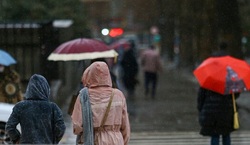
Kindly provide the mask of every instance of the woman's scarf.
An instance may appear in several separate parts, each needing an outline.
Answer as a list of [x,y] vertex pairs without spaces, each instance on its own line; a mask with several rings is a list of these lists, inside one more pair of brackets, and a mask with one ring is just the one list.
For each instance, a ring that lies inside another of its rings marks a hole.
[[82,112],[83,128],[83,137],[84,145],[94,145],[93,127],[93,120],[91,107],[89,99],[88,89],[85,86],[82,90],[81,88],[80,95],[81,102],[82,108]]

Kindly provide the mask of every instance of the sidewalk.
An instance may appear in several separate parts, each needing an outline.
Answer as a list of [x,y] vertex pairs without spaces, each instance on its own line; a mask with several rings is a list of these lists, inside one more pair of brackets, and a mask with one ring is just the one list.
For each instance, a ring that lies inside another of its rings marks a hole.
[[[210,143],[210,139],[209,137],[205,137],[200,135],[196,132],[192,132],[188,131],[190,132],[156,132],[150,133],[146,132],[140,133],[132,133],[130,143],[129,141],[129,145],[176,145],[201,145],[208,144]],[[250,132],[240,131],[236,132],[233,132],[231,135],[231,141],[232,145],[249,145],[250,143]]]
[[[131,137],[129,143],[129,145],[153,145],[151,144],[158,145],[200,145],[209,144],[210,140],[210,138],[209,137],[201,136],[198,132],[194,131],[180,131],[160,132],[156,131],[154,132],[133,132],[131,133]],[[231,137],[232,145],[249,145],[250,143],[250,131],[234,131],[231,135]],[[75,140],[76,136],[72,134],[72,125],[67,123],[67,128],[64,136],[60,143],[60,144],[64,144],[69,145],[75,144]]]
[[[137,116],[132,118],[130,118],[131,122],[131,126],[132,132],[151,131],[197,131],[198,133],[199,128],[197,115],[198,113],[196,107],[196,101],[198,85],[194,78],[191,71],[185,70],[171,70],[165,69],[165,71],[161,74],[159,76],[156,100],[152,100],[151,98],[145,98],[144,94],[143,83],[143,77],[141,71],[139,77],[140,83],[136,91],[136,99],[135,103]],[[129,102],[128,105],[129,108]]]

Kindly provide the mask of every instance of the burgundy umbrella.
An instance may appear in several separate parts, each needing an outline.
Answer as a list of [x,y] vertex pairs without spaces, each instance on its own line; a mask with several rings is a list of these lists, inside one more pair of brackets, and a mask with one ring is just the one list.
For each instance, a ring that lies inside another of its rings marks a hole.
[[130,42],[128,40],[124,39],[119,39],[121,40],[118,40],[114,42],[109,45],[111,49],[118,50],[118,49],[122,49],[126,50],[130,48]]
[[81,60],[91,59],[102,58],[110,58],[118,56],[118,53],[112,49],[110,49],[108,45],[107,45],[103,42],[99,40],[86,38],[80,38],[72,40],[66,42],[62,44],[58,47],[49,55],[48,60],[57,61],[62,61]]

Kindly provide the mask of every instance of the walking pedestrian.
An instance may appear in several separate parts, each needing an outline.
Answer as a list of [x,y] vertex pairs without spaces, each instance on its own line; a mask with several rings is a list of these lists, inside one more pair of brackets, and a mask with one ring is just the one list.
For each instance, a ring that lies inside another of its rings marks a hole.
[[147,97],[151,88],[151,98],[155,100],[156,92],[158,77],[158,73],[162,71],[163,68],[161,60],[159,53],[158,53],[153,45],[151,45],[149,49],[145,50],[141,55],[141,63],[144,73],[144,81],[145,97]]
[[[222,138],[223,145],[231,145],[230,133],[235,130],[233,126],[234,111],[233,110],[233,103],[232,94],[227,95],[223,95],[207,89],[200,87],[199,91],[198,92],[198,106],[197,106],[199,114],[199,122],[201,127],[200,134],[206,136],[210,136],[211,138],[211,145],[219,145],[220,139],[221,136]],[[235,96],[237,99],[240,95],[241,94],[237,93],[236,92]]]
[[97,61],[91,64],[83,73],[82,80],[84,87],[80,92],[75,103],[71,118],[72,118],[73,128],[73,133],[78,135],[77,144],[82,144],[93,145],[95,141],[95,145],[127,145],[130,137],[130,125],[128,117],[127,109],[126,100],[122,92],[116,88],[112,88],[112,82],[108,66],[105,62]]
[[[11,139],[14,143],[27,144],[58,144],[64,134],[66,127],[63,118],[61,109],[54,103],[49,101],[50,91],[50,87],[47,81],[42,75],[34,74],[30,79],[27,88],[25,96],[25,100],[19,102],[14,106],[13,111],[8,120],[6,124],[6,130]],[[19,123],[21,127],[21,136],[19,132],[18,132],[16,128]]]
[[11,66],[5,66],[0,64],[0,102],[10,103],[14,104],[24,99],[23,98],[23,97],[21,89],[20,77],[19,74],[13,69],[9,67]]
[[123,57],[121,61],[122,72],[122,83],[125,89],[125,93],[127,100],[128,108],[128,112],[131,117],[136,117],[137,113],[136,112],[136,102],[135,89],[139,82],[137,78],[137,77],[139,70],[139,66],[136,58],[135,45],[133,40],[131,40],[129,41],[130,45],[128,49],[124,51]]
[[121,61],[121,65],[123,73],[122,80],[124,86],[127,92],[127,96],[129,99],[133,99],[131,98],[134,97],[135,90],[137,83],[138,85],[137,74],[138,76],[139,68],[138,63],[135,54],[135,45],[133,41],[131,40],[130,44],[130,48],[124,52],[123,57]]
[[[74,109],[74,104],[78,95],[79,95],[79,91],[83,88],[83,86],[82,82],[80,82],[80,86],[77,92],[74,94],[72,96],[68,110],[68,114],[71,115],[72,115],[73,107]],[[117,80],[117,79],[115,75],[111,70],[110,73],[110,74],[112,82],[112,87],[114,88],[118,88],[119,90],[117,83],[118,85]],[[92,59],[90,64],[91,64],[97,61],[101,61],[106,63],[108,64],[105,58],[95,58],[97,59]]]

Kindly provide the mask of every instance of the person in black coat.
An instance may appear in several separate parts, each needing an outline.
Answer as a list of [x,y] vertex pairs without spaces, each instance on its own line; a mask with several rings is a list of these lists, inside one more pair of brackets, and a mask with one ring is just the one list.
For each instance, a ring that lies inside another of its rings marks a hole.
[[121,61],[121,65],[123,73],[122,78],[122,82],[124,86],[127,93],[125,93],[127,98],[128,106],[128,111],[130,115],[135,117],[136,115],[135,95],[135,91],[137,84],[138,86],[139,80],[138,82],[137,77],[139,70],[139,66],[136,57],[136,50],[134,42],[131,39],[130,44],[130,48],[124,52],[123,57]]
[[138,83],[137,77],[139,70],[139,66],[136,58],[134,42],[132,41],[131,40],[130,48],[124,52],[124,53],[123,57],[121,61],[121,65],[123,69],[123,73],[122,80],[126,90],[127,90],[128,94],[128,98],[129,97],[135,96],[134,95],[135,88]]
[[[199,123],[201,127],[200,134],[206,136],[211,136],[211,145],[219,145],[219,139],[221,135],[222,137],[223,145],[230,145],[231,143],[230,134],[233,130],[234,132],[233,123],[233,117],[234,113],[233,106],[232,96],[231,94],[227,95],[223,95],[200,87],[199,91],[198,92],[198,101],[197,99],[198,104],[197,106],[199,114]],[[240,94],[236,92],[235,97],[238,98]]]

